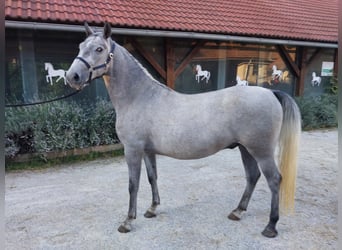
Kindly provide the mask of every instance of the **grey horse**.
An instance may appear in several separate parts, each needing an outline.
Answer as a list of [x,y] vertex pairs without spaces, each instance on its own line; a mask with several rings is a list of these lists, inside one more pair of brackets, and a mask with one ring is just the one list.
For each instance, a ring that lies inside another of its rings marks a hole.
[[[102,32],[95,32],[85,23],[87,38],[79,45],[79,52],[66,74],[67,84],[76,89],[81,89],[88,85],[94,78],[103,77],[110,97],[117,114],[116,130],[120,140],[124,146],[124,152],[129,174],[129,203],[128,216],[118,229],[122,234],[132,230],[132,222],[136,217],[137,201],[142,159],[145,163],[152,192],[152,204],[143,216],[150,218],[156,216],[156,209],[160,202],[157,184],[156,154],[160,154],[179,159],[197,159],[211,155],[223,149],[239,147],[246,175],[247,185],[238,206],[229,214],[228,219],[239,220],[246,209],[256,184],[262,172],[266,178],[271,194],[271,208],[269,221],[262,233],[265,237],[273,237],[277,235],[276,224],[279,218],[279,203],[287,211],[293,211],[295,187],[298,143],[301,129],[299,109],[292,98],[283,92],[257,87],[236,86],[212,92],[189,95],[179,93],[156,81],[130,53],[111,39],[111,27],[107,22]],[[275,159],[275,151],[279,143],[279,172]]]

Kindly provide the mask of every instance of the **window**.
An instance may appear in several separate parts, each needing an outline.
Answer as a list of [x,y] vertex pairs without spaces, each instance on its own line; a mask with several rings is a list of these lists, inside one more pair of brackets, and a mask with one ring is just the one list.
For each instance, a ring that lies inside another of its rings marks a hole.
[[[215,90],[240,84],[248,84],[250,86],[260,86],[273,89],[279,89],[292,94],[294,89],[294,77],[289,70],[275,47],[270,45],[258,45],[230,42],[208,42],[198,50],[181,74],[177,77],[175,85],[175,90],[185,93],[198,93],[208,91]],[[179,66],[191,47],[195,47],[190,43],[180,42],[176,44],[176,61]],[[294,61],[295,55],[295,48],[291,48],[287,50]]]

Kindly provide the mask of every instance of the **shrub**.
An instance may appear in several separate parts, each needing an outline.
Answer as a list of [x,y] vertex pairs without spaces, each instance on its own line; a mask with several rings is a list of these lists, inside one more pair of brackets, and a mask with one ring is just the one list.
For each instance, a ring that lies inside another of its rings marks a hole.
[[304,130],[322,128],[337,127],[337,114],[338,96],[330,94],[323,94],[319,96],[307,96],[296,98],[296,100],[301,111],[302,119],[302,126]]
[[6,157],[13,157],[17,154],[32,152],[42,153],[52,151],[79,148],[117,143],[119,141],[115,131],[115,112],[110,102],[100,100],[92,105],[84,105],[73,102],[58,102],[40,105],[16,108],[10,108],[5,110],[5,149]]

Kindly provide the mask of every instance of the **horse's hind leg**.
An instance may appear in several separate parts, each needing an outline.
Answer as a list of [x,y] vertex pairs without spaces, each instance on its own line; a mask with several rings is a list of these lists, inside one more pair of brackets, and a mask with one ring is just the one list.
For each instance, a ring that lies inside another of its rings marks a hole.
[[152,192],[152,203],[150,208],[145,212],[144,216],[147,218],[151,218],[156,216],[156,207],[160,204],[160,200],[159,195],[157,184],[157,175],[156,158],[155,154],[146,154],[144,158],[145,163],[147,171],[148,179],[151,186]]
[[232,211],[229,215],[228,218],[232,220],[240,220],[242,212],[246,211],[248,204],[255,187],[258,180],[260,176],[261,175],[256,161],[251,154],[247,151],[245,147],[241,145],[239,145],[239,147],[246,175],[246,179],[247,183],[245,190],[239,203],[237,208]]
[[272,153],[268,157],[264,157],[258,160],[259,165],[263,173],[266,178],[267,182],[272,194],[271,203],[271,209],[269,222],[263,231],[262,234],[267,237],[276,237],[278,233],[276,229],[276,224],[279,219],[279,191],[281,180],[281,176],[275,163],[274,158]]

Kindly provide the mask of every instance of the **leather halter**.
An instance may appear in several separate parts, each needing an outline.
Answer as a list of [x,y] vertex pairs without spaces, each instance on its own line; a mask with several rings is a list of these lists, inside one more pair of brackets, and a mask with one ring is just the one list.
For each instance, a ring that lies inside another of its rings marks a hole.
[[85,59],[79,56],[78,56],[74,59],[79,59],[80,61],[84,63],[89,70],[89,77],[87,82],[89,82],[90,83],[93,71],[95,71],[99,69],[107,67],[107,66],[110,62],[114,55],[115,46],[115,42],[113,42],[111,48],[111,49],[106,60],[103,64],[96,66],[92,67]]

